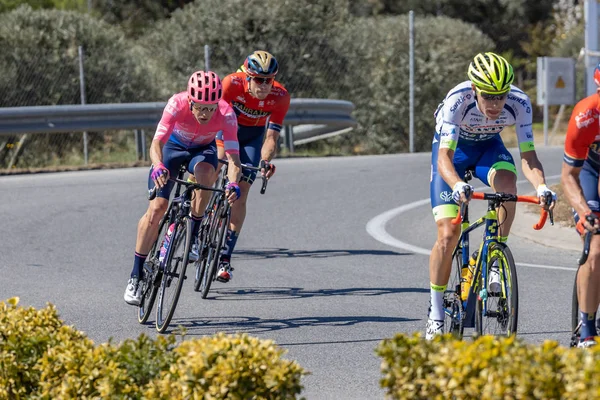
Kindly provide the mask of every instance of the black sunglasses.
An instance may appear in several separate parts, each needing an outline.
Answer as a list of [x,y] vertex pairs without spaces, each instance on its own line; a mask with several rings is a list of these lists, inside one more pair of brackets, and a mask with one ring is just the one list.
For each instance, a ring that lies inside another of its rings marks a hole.
[[267,84],[271,84],[274,80],[274,78],[267,78],[257,77],[253,77],[252,80],[256,82],[256,83],[260,85]]

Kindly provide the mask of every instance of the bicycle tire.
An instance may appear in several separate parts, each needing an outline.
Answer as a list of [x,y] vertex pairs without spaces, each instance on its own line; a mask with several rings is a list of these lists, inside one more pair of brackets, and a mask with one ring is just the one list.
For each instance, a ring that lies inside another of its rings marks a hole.
[[204,300],[207,297],[212,283],[215,279],[216,273],[216,269],[220,256],[220,252],[225,240],[225,233],[229,224],[230,218],[230,214],[222,215],[226,207],[223,199],[221,199],[215,212],[212,228],[209,237],[210,241],[206,261],[207,265],[202,276],[202,281],[200,286],[201,296]]
[[[572,304],[571,327],[572,332],[570,347],[576,347],[580,339],[580,331],[581,327],[580,320],[580,313],[578,301],[577,288],[577,279],[578,273],[581,267],[578,267],[575,277],[574,281],[572,297]],[[596,330],[600,332],[600,306],[597,312],[596,326]]]
[[570,347],[576,347],[579,341],[580,337],[580,326],[579,311],[577,289],[577,279],[579,267],[576,272],[573,286],[572,297],[572,304],[571,327],[572,333]]
[[[509,336],[517,333],[518,321],[518,284],[516,266],[511,251],[505,244],[495,242],[490,244],[488,251],[488,257],[487,264],[488,272],[487,276],[489,277],[489,270],[494,260],[498,260],[500,276],[500,282],[503,289],[501,295],[488,295],[482,298],[481,291],[476,301],[475,320],[476,331],[478,335],[489,334],[500,336],[496,331],[488,333],[485,328],[492,325],[494,322],[498,324],[500,332],[504,331],[504,336]],[[488,285],[483,280],[481,272],[477,278],[478,283],[477,287],[481,290],[484,287],[487,291]],[[483,301],[487,302],[487,308],[489,315],[483,316]],[[493,299],[497,299],[497,303],[494,311],[492,312],[494,303]]]
[[159,229],[157,239],[154,243],[150,251],[145,265],[148,264],[152,267],[150,271],[144,268],[144,278],[142,281],[142,296],[140,304],[138,308],[138,322],[142,324],[146,323],[152,310],[158,291],[160,284],[160,267],[159,256],[162,245],[167,229],[167,222],[169,213],[167,211],[159,224]]
[[462,248],[457,250],[454,259],[454,267],[451,273],[447,289],[444,294],[443,305],[444,303],[444,333],[450,333],[457,339],[462,339],[464,331],[464,312],[461,299],[461,288],[462,258],[463,251]]
[[194,291],[200,291],[202,280],[207,263],[208,250],[209,246],[210,230],[213,225],[212,221],[215,217],[215,211],[216,193],[213,193],[206,209],[209,210],[203,219],[199,235],[199,249],[198,247],[199,257],[196,263],[194,285]]
[[[159,333],[164,333],[167,329],[173,317],[185,278],[185,274],[187,266],[192,239],[191,222],[191,218],[186,218],[180,222],[173,233],[173,237],[169,245],[171,247],[162,277],[159,291],[156,318],[156,328]],[[175,280],[176,282],[170,303],[165,310],[165,294],[171,287]],[[183,254],[177,256],[177,251],[183,243]]]

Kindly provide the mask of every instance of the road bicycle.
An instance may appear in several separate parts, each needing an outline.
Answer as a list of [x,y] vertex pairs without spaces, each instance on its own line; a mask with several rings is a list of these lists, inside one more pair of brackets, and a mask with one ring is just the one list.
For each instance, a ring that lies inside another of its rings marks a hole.
[[[159,223],[159,232],[156,240],[152,247],[144,264],[144,275],[141,281],[142,289],[142,295],[140,304],[138,308],[138,322],[146,323],[158,294],[158,299],[156,311],[156,328],[158,332],[163,333],[167,330],[175,311],[182,288],[189,259],[189,254],[193,241],[191,215],[191,205],[195,190],[209,190],[224,196],[224,189],[206,186],[183,180],[186,169],[185,165],[180,168],[177,178],[169,179],[176,182],[174,196],[169,202],[167,210]],[[149,191],[149,200],[153,200],[157,194],[156,187]],[[172,231],[167,239],[167,231]]]
[[[577,347],[580,339],[581,322],[580,317],[578,300],[577,289],[577,275],[581,267],[587,260],[589,253],[591,240],[594,233],[586,230],[584,237],[584,241],[582,253],[578,260],[578,266],[573,287],[572,300],[572,312],[571,321],[572,331],[570,345],[572,347]],[[593,225],[595,221],[595,216],[585,216],[588,222]],[[600,331],[600,319],[596,319],[596,329]]]
[[[196,268],[194,284],[194,290],[201,293],[201,296],[204,300],[208,294],[212,283],[215,279],[221,251],[226,241],[226,232],[230,222],[231,212],[230,205],[225,196],[224,189],[227,184],[227,179],[228,163],[223,160],[219,160],[224,165],[219,174],[215,187],[221,189],[214,192],[205,211],[200,230],[198,252],[199,250],[199,257],[195,264]],[[261,194],[265,193],[268,181],[265,175],[261,175],[262,181]],[[260,171],[261,167],[257,168],[250,165],[242,164],[242,169],[254,171]]]
[[[505,202],[524,202],[539,204],[538,196],[519,196],[507,193],[489,193],[473,192],[470,199],[487,200],[488,204],[486,214],[471,224],[468,213],[468,203],[461,204],[459,213],[452,223],[461,225],[461,235],[452,255],[454,266],[448,287],[444,294],[445,333],[451,333],[459,339],[463,336],[464,328],[475,328],[477,335],[489,334],[509,336],[517,332],[518,318],[518,284],[516,268],[513,256],[508,246],[499,241],[498,211]],[[469,241],[470,233],[484,224],[483,240],[475,254],[476,258],[470,262]],[[497,268],[500,283],[499,290],[494,291],[490,290],[489,279],[491,268]],[[532,228],[538,230],[544,227],[548,214],[553,225],[553,213],[542,209],[539,221]],[[472,173],[468,170],[464,178],[467,183],[472,177]],[[549,195],[546,201],[551,201],[551,195]]]

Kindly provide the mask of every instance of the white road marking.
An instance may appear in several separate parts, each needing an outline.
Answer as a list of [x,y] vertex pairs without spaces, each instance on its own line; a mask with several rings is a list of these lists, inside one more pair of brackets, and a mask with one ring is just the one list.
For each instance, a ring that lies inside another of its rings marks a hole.
[[[418,254],[429,256],[432,251],[429,249],[423,248],[407,243],[395,238],[387,232],[385,227],[388,222],[399,215],[415,208],[430,204],[430,199],[422,199],[387,211],[371,219],[366,226],[367,233],[380,242],[390,246],[406,250]],[[515,265],[524,267],[573,271],[577,268],[525,263],[518,263]],[[560,178],[560,175],[554,175],[545,178],[549,181]],[[527,183],[527,180],[520,180],[517,184]],[[478,191],[488,187],[479,187],[474,189]]]

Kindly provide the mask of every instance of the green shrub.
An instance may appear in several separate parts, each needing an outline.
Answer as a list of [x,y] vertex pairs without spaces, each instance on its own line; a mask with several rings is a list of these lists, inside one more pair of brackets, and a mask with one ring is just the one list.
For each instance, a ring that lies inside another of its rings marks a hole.
[[68,326],[64,326],[58,315],[54,306],[50,305],[43,309],[37,310],[32,307],[27,308],[17,307],[19,299],[14,297],[6,302],[0,302],[0,399],[11,399],[26,398],[37,390],[41,374],[35,367],[39,359],[43,357],[47,350],[64,342],[88,342],[84,334]]
[[395,399],[564,399],[599,398],[600,386],[596,377],[600,371],[600,348],[580,350],[561,347],[555,341],[546,341],[540,345],[528,344],[514,337],[502,338],[483,336],[471,341],[457,341],[450,335],[439,336],[432,341],[425,341],[418,335],[410,336],[399,334],[393,338],[383,341],[376,350],[383,360],[381,386],[387,390],[387,397]]
[[284,351],[276,347],[272,341],[263,341],[245,334],[233,336],[222,334],[184,342],[174,351],[180,356],[169,370],[162,373],[160,378],[151,382],[145,394],[148,398],[159,399],[240,399],[295,399],[302,389],[300,378],[306,373],[296,362],[281,359]]
[[295,362],[281,359],[284,352],[273,343],[243,335],[226,336],[222,334],[191,341],[184,341],[176,346],[176,339],[173,335],[151,339],[144,335],[117,344],[109,343],[95,345],[86,335],[62,323],[53,305],[40,309],[18,307],[18,298],[13,298],[0,303],[0,399],[105,399],[187,399],[191,398],[258,399],[295,399],[302,389],[300,378],[307,373]]

